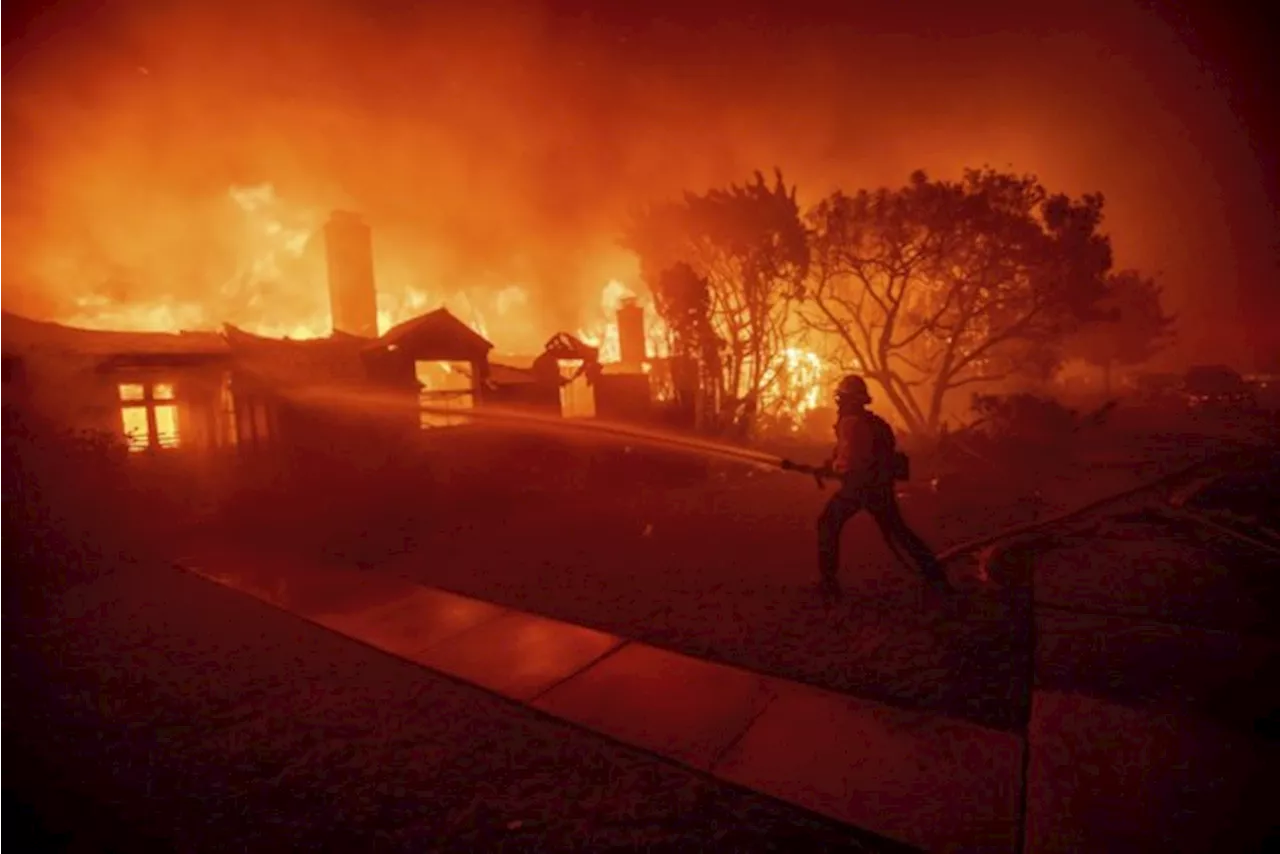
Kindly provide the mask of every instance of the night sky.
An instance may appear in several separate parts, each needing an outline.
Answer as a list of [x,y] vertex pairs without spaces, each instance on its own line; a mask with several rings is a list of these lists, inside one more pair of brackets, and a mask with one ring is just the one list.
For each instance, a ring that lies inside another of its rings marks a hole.
[[[1104,192],[1118,263],[1158,274],[1181,321],[1175,361],[1253,364],[1275,356],[1278,319],[1275,125],[1264,13],[1227,13],[1225,5],[1091,0],[1070,4],[986,2],[631,4],[574,2],[482,3],[348,3],[64,3],[36,15],[33,4],[4,4],[4,307],[42,316],[63,316],[77,295],[112,288],[114,297],[206,299],[220,311],[217,282],[238,250],[225,216],[227,186],[271,181],[282,199],[301,208],[356,207],[376,223],[382,288],[499,287],[518,281],[537,294],[537,323],[568,327],[610,277],[632,275],[614,240],[629,211],[648,200],[745,177],[778,165],[809,201],[833,189],[901,183],[917,167],[944,178],[983,164],[1038,174],[1052,190]],[[292,302],[324,299],[277,285],[253,310],[288,312]]]

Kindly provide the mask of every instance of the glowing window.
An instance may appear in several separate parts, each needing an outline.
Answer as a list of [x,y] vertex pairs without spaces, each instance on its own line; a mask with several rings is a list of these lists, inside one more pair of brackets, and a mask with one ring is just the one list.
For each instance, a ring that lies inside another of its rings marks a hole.
[[122,412],[123,429],[128,442],[129,451],[144,451],[149,445],[149,432],[146,407],[141,405],[134,407],[123,407]]
[[121,423],[130,451],[139,452],[151,449],[169,449],[179,447],[179,416],[174,385],[170,383],[124,383],[117,386],[121,402]]
[[590,418],[596,415],[594,390],[589,383],[585,374],[574,376],[582,365],[582,360],[561,360],[560,367],[562,379],[571,381],[561,384],[560,391],[561,412],[565,418]]
[[419,425],[424,429],[436,427],[455,426],[466,423],[465,411],[474,408],[475,400],[470,366],[464,363],[417,361],[415,365],[415,375],[420,387],[419,401],[424,410],[420,412]]
[[162,448],[175,448],[178,444],[178,418],[176,405],[159,405],[154,408],[156,443]]

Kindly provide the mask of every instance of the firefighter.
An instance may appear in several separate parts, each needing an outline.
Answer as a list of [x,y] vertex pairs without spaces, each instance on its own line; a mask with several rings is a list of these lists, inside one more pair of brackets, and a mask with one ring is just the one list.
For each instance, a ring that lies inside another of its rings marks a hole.
[[925,542],[907,524],[898,505],[894,487],[896,476],[896,442],[891,426],[866,408],[871,400],[865,380],[856,374],[841,379],[836,391],[838,418],[835,428],[837,441],[833,458],[827,464],[828,471],[840,478],[841,486],[828,502],[818,521],[819,566],[821,575],[820,590],[827,598],[840,598],[841,589],[838,578],[840,537],[846,522],[863,509],[871,514],[887,543],[896,554],[907,553],[933,589],[946,593],[953,592],[940,563]]

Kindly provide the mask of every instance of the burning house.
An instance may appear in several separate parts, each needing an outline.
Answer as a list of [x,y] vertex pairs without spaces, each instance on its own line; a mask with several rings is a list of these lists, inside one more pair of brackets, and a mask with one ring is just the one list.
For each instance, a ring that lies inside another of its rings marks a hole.
[[356,214],[344,211],[334,211],[323,229],[329,284],[332,325],[334,332],[370,339],[378,335],[376,295],[372,248],[372,233],[370,227]]
[[2,333],[5,365],[4,390],[6,404],[18,401],[52,422],[73,429],[121,434],[133,451],[168,450],[183,447],[219,448],[236,444],[236,424],[230,384],[231,350],[225,337],[215,333],[163,333],[84,330],[30,319],[4,312]]
[[467,423],[467,412],[478,406],[528,407],[569,417],[590,417],[643,422],[654,418],[652,375],[666,376],[666,360],[650,358],[644,308],[624,297],[611,306],[614,321],[600,337],[559,333],[551,338],[541,354],[521,364],[490,364],[492,343],[443,308],[410,318],[378,335],[377,299],[370,228],[357,214],[334,211],[323,228],[333,332],[322,338],[268,338],[228,324],[219,332],[128,332],[81,329],[5,313],[3,333],[5,401],[21,397],[28,407],[58,424],[118,434],[132,451],[213,451],[232,448],[248,453],[277,448],[338,447],[347,439],[368,444],[370,430],[410,431]]
[[[244,450],[333,442],[343,421],[361,422],[360,434],[374,421],[391,428],[413,429],[455,421],[422,411],[423,406],[467,409],[484,400],[491,344],[442,308],[408,320],[379,336],[369,228],[355,214],[336,212],[324,228],[334,329],[329,337],[299,340],[265,338],[227,324],[221,332],[125,332],[82,329],[3,313],[4,387],[6,403],[18,402],[52,422],[71,428],[119,434],[133,451],[211,451],[232,447]],[[368,419],[369,400],[377,400],[378,419]],[[362,409],[358,418],[343,413]]]
[[68,428],[120,434],[132,451],[209,451],[232,447],[250,451],[317,441],[363,399],[366,404],[355,419],[367,424],[370,400],[379,411],[379,423],[409,429],[441,423],[439,416],[421,412],[422,406],[470,408],[482,399],[490,344],[442,308],[407,322],[372,340],[339,332],[326,338],[309,340],[267,339],[229,325],[220,333],[164,333],[85,330],[3,314],[5,402],[21,402],[30,410]]
[[[419,406],[415,416],[419,427],[448,426],[463,423],[465,411],[488,402],[491,387],[489,354],[494,345],[442,308],[401,323],[379,338],[366,353],[369,379],[382,389],[403,390],[415,396]],[[441,414],[441,409],[456,410],[459,415]]]
[[634,298],[624,298],[616,311],[618,363],[603,370],[595,387],[595,402],[597,414],[613,420],[646,421],[652,417],[653,391],[651,385],[650,371],[653,365],[648,352],[644,310]]
[[490,401],[510,406],[526,406],[570,418],[598,418],[643,422],[652,419],[653,399],[649,374],[651,363],[646,354],[643,310],[632,302],[627,307],[629,315],[619,311],[617,318],[618,343],[625,358],[610,360],[602,347],[583,339],[587,336],[559,332],[547,341],[543,351],[526,365],[496,364],[490,368]]

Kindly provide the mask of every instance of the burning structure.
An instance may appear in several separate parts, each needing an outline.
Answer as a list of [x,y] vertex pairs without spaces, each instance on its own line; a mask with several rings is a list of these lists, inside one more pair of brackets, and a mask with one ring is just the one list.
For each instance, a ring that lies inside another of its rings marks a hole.
[[391,421],[409,429],[441,423],[421,411],[422,405],[470,407],[482,401],[488,378],[488,355],[493,345],[444,309],[427,312],[378,335],[370,229],[357,215],[336,211],[324,229],[334,331],[326,338],[303,340],[265,338],[226,324],[221,332],[127,332],[81,329],[3,313],[4,385],[6,402],[22,402],[28,409],[68,428],[120,434],[131,451],[254,449],[301,443],[324,433],[333,413],[321,417],[305,402],[308,394],[376,391],[403,403],[403,417]]
[[467,410],[482,405],[530,406],[564,415],[646,420],[651,400],[643,310],[632,301],[617,310],[617,361],[601,364],[601,348],[564,332],[553,337],[528,367],[489,363],[493,344],[442,307],[406,320],[379,334],[370,228],[356,213],[333,212],[323,230],[333,328],[329,336],[311,339],[268,338],[226,323],[221,332],[130,332],[84,329],[4,313],[4,396],[64,426],[120,435],[131,451],[206,451],[233,448],[248,452],[331,440],[335,413],[307,404],[316,395],[375,394],[392,417],[378,419],[404,430],[464,424]]
[[5,401],[19,401],[51,421],[67,427],[123,435],[131,451],[242,449],[248,451],[301,443],[319,434],[319,422],[332,419],[330,411],[320,418],[308,395],[348,391],[381,392],[404,403],[400,426],[408,428],[433,424],[417,404],[440,405],[438,391],[427,378],[433,369],[462,378],[463,386],[446,394],[468,408],[482,398],[490,344],[442,308],[395,327],[383,336],[371,339],[339,332],[320,340],[267,339],[227,325],[221,333],[143,333],[85,330],[3,314]]
[[189,444],[209,448],[235,444],[236,420],[230,396],[230,348],[225,337],[215,333],[139,333],[84,330],[27,319],[6,312],[3,316],[4,390],[6,404],[18,401],[54,423],[77,429],[117,433],[126,437],[130,450],[166,450]]
[[[549,339],[542,351],[526,369],[503,364],[504,383],[496,375],[491,383],[497,398],[509,403],[528,403],[567,417],[599,417],[612,420],[645,421],[652,419],[654,396],[649,377],[654,363],[647,358],[643,310],[631,299],[616,313],[616,324],[605,332],[616,330],[617,338],[609,341],[602,334],[594,344],[584,332],[577,335],[561,332]],[[616,343],[616,349],[606,346]]]
[[371,228],[356,214],[343,211],[334,211],[324,227],[324,235],[330,296],[333,332],[368,338],[378,337],[376,288],[373,264]]

